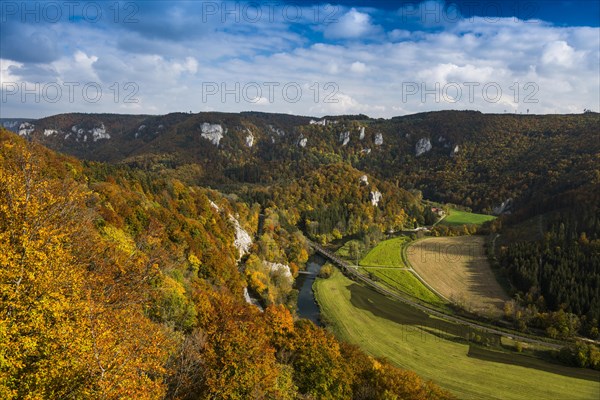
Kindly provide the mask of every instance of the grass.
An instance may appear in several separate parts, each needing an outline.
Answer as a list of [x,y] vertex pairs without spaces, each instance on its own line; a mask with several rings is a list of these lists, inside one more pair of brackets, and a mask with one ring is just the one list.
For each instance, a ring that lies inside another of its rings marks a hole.
[[[470,329],[432,317],[412,307],[389,299],[358,283],[349,280],[336,269],[330,279],[317,279],[314,284],[315,294],[323,317],[338,338],[358,345],[371,355],[386,358],[399,367],[409,369],[451,391],[460,399],[498,399],[509,400],[516,399],[596,399],[600,397],[600,373],[594,371],[565,367],[528,356],[501,352],[470,345],[462,339],[471,333]],[[498,337],[477,332],[485,340],[498,342]]]
[[504,303],[510,299],[506,294],[496,279],[484,251],[485,238],[480,236],[462,236],[460,237],[445,237],[429,238],[412,243],[406,250],[406,255],[409,263],[412,267],[426,283],[442,296],[470,311],[492,317],[500,316],[503,312]]
[[[374,280],[378,281],[390,288],[398,290],[410,296],[425,302],[439,306],[443,305],[441,299],[424,286],[410,271],[403,269],[408,267],[403,260],[402,253],[403,247],[407,245],[411,240],[407,237],[402,236],[380,242],[377,246],[370,250],[359,263],[359,271],[366,274],[370,274]],[[343,256],[343,248],[337,254]]]
[[489,215],[472,213],[455,209],[451,209],[448,216],[441,221],[442,224],[451,225],[463,225],[468,224],[479,225],[485,222],[490,221],[495,219],[496,217]]
[[443,302],[420,282],[411,272],[406,270],[384,269],[362,269],[363,271],[367,271],[376,277],[377,280],[394,289],[399,290],[413,297],[434,305],[442,306]]
[[402,236],[380,242],[377,246],[367,253],[365,257],[360,261],[359,265],[372,267],[376,266],[385,267],[397,267],[406,268],[406,265],[402,261],[402,249],[410,239],[406,237]]

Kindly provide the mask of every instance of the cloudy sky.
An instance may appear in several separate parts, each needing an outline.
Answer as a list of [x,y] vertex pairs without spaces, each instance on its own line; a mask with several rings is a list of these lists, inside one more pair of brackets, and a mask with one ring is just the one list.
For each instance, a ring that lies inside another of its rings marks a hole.
[[254,110],[316,116],[363,113],[373,117],[387,117],[440,109],[471,109],[492,113],[581,113],[585,108],[600,112],[600,10],[598,1],[459,0],[399,1],[349,1],[334,3],[307,1],[120,1],[4,1],[0,3],[0,118],[30,117],[35,118],[65,112],[100,112],[161,114],[177,111],[241,111]]

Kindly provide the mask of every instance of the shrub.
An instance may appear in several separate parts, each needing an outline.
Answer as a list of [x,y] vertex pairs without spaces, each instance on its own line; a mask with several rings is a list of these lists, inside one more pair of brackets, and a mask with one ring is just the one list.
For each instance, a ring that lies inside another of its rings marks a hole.
[[333,264],[327,263],[324,265],[323,265],[318,275],[321,278],[327,279],[328,278],[333,274],[334,270]]

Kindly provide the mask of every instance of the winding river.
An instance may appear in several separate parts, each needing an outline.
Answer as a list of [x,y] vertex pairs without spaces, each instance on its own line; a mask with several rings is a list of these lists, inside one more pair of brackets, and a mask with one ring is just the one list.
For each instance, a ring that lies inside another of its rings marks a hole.
[[320,326],[322,325],[320,321],[320,310],[318,305],[316,302],[312,288],[314,282],[321,268],[326,261],[323,257],[315,254],[308,259],[306,272],[309,274],[302,274],[297,277],[295,286],[299,291],[297,305],[299,317],[308,319]]

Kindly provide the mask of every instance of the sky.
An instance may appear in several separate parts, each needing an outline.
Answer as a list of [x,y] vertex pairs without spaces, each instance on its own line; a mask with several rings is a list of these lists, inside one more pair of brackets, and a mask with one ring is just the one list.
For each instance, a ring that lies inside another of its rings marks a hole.
[[0,118],[37,118],[67,112],[147,114],[212,111],[262,111],[314,116],[360,114],[383,118],[437,110],[477,110],[487,113],[582,113],[585,109],[600,112],[600,1],[460,0],[395,1],[387,0],[326,2],[304,1],[5,1],[0,2]]

